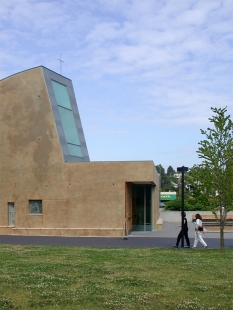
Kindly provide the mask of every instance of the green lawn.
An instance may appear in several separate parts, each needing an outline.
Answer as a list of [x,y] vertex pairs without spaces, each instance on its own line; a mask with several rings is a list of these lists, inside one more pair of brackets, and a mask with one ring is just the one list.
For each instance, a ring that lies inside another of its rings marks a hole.
[[22,246],[0,245],[0,309],[92,309],[183,309],[233,309],[233,274],[232,270],[233,262],[233,250],[226,250],[226,254],[220,254],[219,250],[191,250],[164,249],[100,248],[62,247],[42,246]]

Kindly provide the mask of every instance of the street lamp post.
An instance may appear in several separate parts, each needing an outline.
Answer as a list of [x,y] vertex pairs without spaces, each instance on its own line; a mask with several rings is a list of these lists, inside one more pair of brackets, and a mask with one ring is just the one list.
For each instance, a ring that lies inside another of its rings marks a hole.
[[182,224],[181,222],[182,232],[181,246],[183,249],[184,245],[184,172],[187,172],[188,171],[188,167],[181,166],[183,167],[177,167],[177,172],[182,172]]

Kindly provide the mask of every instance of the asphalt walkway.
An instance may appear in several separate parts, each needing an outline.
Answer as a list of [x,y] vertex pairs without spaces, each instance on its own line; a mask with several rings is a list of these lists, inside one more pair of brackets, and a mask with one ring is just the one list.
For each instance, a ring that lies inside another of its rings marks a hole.
[[[124,248],[128,247],[133,248],[171,248],[175,244],[177,236],[181,228],[174,228],[181,223],[171,223],[165,222],[163,228],[154,230],[151,232],[133,232],[128,235],[127,238],[99,237],[71,237],[49,236],[29,236],[7,235],[0,235],[0,244],[29,245],[42,245],[65,246],[94,247],[119,247]],[[220,232],[207,232],[203,237],[209,248],[220,248]],[[226,232],[224,238],[226,248],[233,248],[233,232]],[[189,225],[189,237],[191,246],[193,245],[194,239],[194,226],[191,222]],[[197,248],[201,248],[203,247],[199,242]]]

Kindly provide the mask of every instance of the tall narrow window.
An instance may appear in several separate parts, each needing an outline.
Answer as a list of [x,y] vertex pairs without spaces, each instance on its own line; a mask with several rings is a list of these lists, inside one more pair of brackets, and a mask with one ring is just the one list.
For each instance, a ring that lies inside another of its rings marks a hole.
[[9,222],[9,226],[14,226],[14,204],[15,203],[12,202],[8,203],[8,217],[9,221],[7,222]]
[[52,80],[53,89],[54,91],[57,104],[64,133],[69,153],[72,156],[83,157],[81,146],[75,121],[70,101],[68,93],[66,86],[57,82],[53,81]]

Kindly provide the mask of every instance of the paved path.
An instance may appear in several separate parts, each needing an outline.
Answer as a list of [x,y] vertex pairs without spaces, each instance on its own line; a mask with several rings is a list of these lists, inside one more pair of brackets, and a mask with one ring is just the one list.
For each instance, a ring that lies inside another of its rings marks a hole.
[[[155,230],[151,232],[132,232],[127,239],[107,237],[70,237],[48,236],[27,236],[5,235],[0,235],[0,244],[9,244],[32,245],[46,245],[63,246],[96,247],[119,247],[123,248],[127,247],[134,248],[153,248],[157,247],[164,248],[171,248],[175,244],[179,229],[174,229],[180,223],[165,223],[163,229]],[[220,238],[219,233],[206,233],[204,238],[209,248],[220,248]],[[233,233],[225,233],[225,248],[233,248]],[[193,245],[194,239],[194,228],[191,223],[189,226],[189,234],[191,246]],[[202,246],[199,242],[198,248],[202,248]]]

